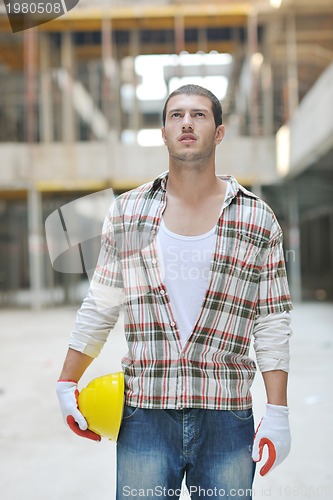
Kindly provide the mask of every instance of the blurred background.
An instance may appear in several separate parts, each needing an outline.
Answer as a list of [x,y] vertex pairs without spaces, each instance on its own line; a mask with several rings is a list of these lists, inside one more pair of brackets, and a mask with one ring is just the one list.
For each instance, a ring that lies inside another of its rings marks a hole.
[[[98,446],[73,435],[63,423],[54,390],[78,307],[89,282],[80,247],[76,263],[66,266],[66,252],[74,241],[90,240],[89,262],[98,253],[98,236],[110,193],[117,195],[153,178],[168,169],[168,156],[161,140],[161,111],[168,93],[185,82],[199,83],[213,91],[222,102],[226,135],[217,152],[217,174],[231,174],[271,205],[284,231],[287,268],[294,306],[291,371],[289,397],[293,446],[289,458],[267,477],[255,476],[254,498],[277,500],[282,498],[333,499],[332,451],[333,441],[331,417],[333,410],[332,384],[333,262],[333,0],[145,0],[81,0],[72,11],[38,27],[12,34],[4,3],[0,0],[0,441],[1,499],[8,500],[114,500],[115,445],[105,440]],[[103,352],[82,377],[81,387],[98,375],[121,369],[120,359],[126,350],[121,317]],[[255,420],[257,425],[265,409],[265,392],[259,375],[253,386]],[[46,225],[59,231],[51,263],[45,229]],[[75,207],[76,213],[70,225],[65,213]],[[64,261],[54,261],[63,252]]]
[[39,27],[12,34],[3,3],[0,9],[0,307],[29,306],[33,308],[79,302],[86,279],[84,273],[59,273],[52,269],[45,239],[44,222],[49,214],[63,205],[82,196],[109,188],[117,194],[150,180],[167,169],[167,154],[161,140],[161,110],[169,91],[186,82],[198,83],[212,90],[222,102],[226,136],[217,153],[217,173],[233,174],[241,183],[264,198],[274,209],[284,230],[286,258],[293,300],[333,300],[333,0],[253,0],[238,1],[172,0],[93,0],[82,0],[71,12]]

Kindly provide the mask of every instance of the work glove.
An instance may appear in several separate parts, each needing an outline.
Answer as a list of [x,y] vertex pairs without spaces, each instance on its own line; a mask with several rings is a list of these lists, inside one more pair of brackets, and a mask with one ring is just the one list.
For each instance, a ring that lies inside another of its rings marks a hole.
[[288,418],[289,412],[288,407],[269,404],[266,405],[266,414],[262,419],[258,427],[254,437],[252,457],[253,461],[258,462],[262,459],[264,445],[268,447],[268,458],[266,462],[260,470],[260,475],[263,476],[272,470],[284,460],[288,456],[291,445],[291,437]]
[[73,432],[78,435],[95,441],[100,441],[102,437],[90,430],[89,431],[87,422],[78,408],[78,397],[79,393],[77,383],[74,381],[62,380],[58,380],[56,384],[56,391],[60,405],[63,417],[65,421]]

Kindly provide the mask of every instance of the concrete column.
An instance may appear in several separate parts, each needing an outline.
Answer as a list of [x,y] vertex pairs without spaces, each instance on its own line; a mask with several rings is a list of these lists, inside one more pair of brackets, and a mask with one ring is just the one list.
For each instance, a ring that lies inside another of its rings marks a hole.
[[264,59],[262,70],[262,84],[263,94],[262,98],[263,120],[263,135],[268,136],[272,136],[274,133],[274,105],[273,86],[272,69],[271,64],[269,59],[267,60]]
[[257,16],[255,12],[252,12],[248,17],[247,33],[248,37],[248,56],[250,63],[251,88],[250,101],[248,106],[250,123],[250,135],[255,137],[259,135],[259,117],[258,94],[258,66],[255,59],[255,55],[258,51],[258,35]]
[[289,13],[287,18],[286,33],[287,63],[287,76],[288,98],[288,111],[289,117],[290,119],[298,107],[299,103],[298,73],[297,62],[297,51],[296,28],[296,23],[295,16],[293,13]]
[[36,41],[37,33],[33,30],[29,29],[24,32],[24,63],[25,85],[25,139],[28,144],[30,144],[36,141],[36,111],[35,107],[36,103]]
[[205,53],[200,56],[202,57],[201,58],[202,62],[200,66],[200,75],[201,77],[205,77],[207,72],[207,66],[204,64],[205,60],[205,56],[204,54],[207,53],[208,46],[207,31],[204,27],[199,30],[198,37],[198,51]]
[[[175,17],[174,22],[174,38],[175,54],[178,54],[178,56],[185,50],[185,36],[184,17],[180,15]],[[176,75],[179,79],[183,77],[183,66],[181,63],[181,57],[178,57],[178,60],[176,71]]]
[[208,53],[208,44],[207,29],[205,28],[200,28],[198,34],[198,51],[201,51],[205,53]]
[[185,50],[185,34],[184,17],[180,15],[175,17],[174,23],[175,39],[175,50],[176,54],[180,54],[181,52]]
[[107,120],[112,120],[112,107],[111,103],[112,83],[112,79],[114,72],[113,66],[112,49],[112,31],[111,20],[105,17],[102,21],[102,64],[103,68],[102,85],[102,107],[103,113]]
[[333,209],[329,214],[329,247],[330,251],[329,256],[329,263],[328,263],[330,271],[330,276],[329,283],[331,284],[329,290],[328,289],[329,297],[331,300],[333,297]]
[[141,117],[137,95],[137,91],[138,79],[135,69],[135,58],[140,52],[140,48],[139,31],[135,29],[130,32],[130,54],[132,58],[132,81],[133,91],[132,112],[130,116],[129,125],[130,129],[137,132],[140,128],[141,121]]
[[50,142],[54,141],[53,124],[52,89],[51,74],[51,52],[49,33],[40,33],[40,42],[39,46],[40,50],[40,81],[41,85],[40,102],[41,113],[40,130],[40,137],[42,142]]
[[273,42],[274,34],[273,26],[268,25],[263,44],[263,60],[261,77],[262,93],[263,130],[263,135],[270,136],[274,135],[274,103],[273,80],[272,74],[271,53],[271,46]]
[[[35,188],[31,188],[28,192],[27,204],[28,206],[28,239],[29,265],[31,300],[31,308],[36,309],[41,309],[42,277],[41,228],[41,210],[40,195]],[[28,30],[24,32],[24,56],[25,82],[25,106],[26,110],[25,135],[26,141],[28,145],[28,158],[31,174],[31,179],[34,179],[34,159],[32,153],[32,146],[36,139],[36,112],[35,108],[36,104],[36,38],[37,34],[32,30]]]
[[74,62],[73,47],[72,34],[69,32],[63,32],[61,36],[61,65],[65,73],[66,78],[65,79],[66,84],[64,85],[62,97],[62,138],[65,143],[73,143],[75,140],[75,116],[73,104],[73,86]]
[[119,63],[117,61],[114,53],[116,49],[113,43],[112,30],[112,21],[109,19],[102,19],[102,53],[103,75],[103,81],[102,86],[103,90],[102,99],[102,106],[103,112],[110,124],[110,127],[119,139],[121,130],[121,101],[120,88],[121,84]]
[[288,187],[288,216],[289,224],[288,233],[289,248],[287,249],[286,256],[289,271],[290,285],[290,289],[293,302],[300,302],[302,298],[301,269],[300,237],[300,227],[299,208],[297,188],[291,183]]
[[43,269],[43,255],[42,250],[43,246],[42,229],[42,209],[41,194],[33,186],[28,192],[28,232],[29,268],[30,279],[31,305],[32,309],[39,310],[42,306]]

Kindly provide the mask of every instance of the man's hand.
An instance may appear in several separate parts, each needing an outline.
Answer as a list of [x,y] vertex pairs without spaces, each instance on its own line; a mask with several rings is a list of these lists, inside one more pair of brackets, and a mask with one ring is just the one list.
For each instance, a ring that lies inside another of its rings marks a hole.
[[266,409],[266,414],[261,421],[258,427],[254,438],[252,458],[255,462],[259,462],[262,458],[263,449],[267,444],[268,450],[268,458],[266,462],[260,470],[260,474],[262,477],[278,465],[288,456],[291,445],[291,439],[288,416],[289,414],[289,410],[287,406],[282,406],[267,404]]
[[87,422],[79,410],[78,407],[77,401],[79,393],[76,381],[58,380],[56,386],[56,391],[64,419],[73,432],[82,437],[97,441],[101,441],[101,436],[89,430]]

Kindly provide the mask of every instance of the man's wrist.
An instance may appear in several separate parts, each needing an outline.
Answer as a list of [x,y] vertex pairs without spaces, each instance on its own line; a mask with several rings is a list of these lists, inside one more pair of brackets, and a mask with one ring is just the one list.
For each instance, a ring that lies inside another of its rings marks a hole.
[[282,406],[286,407],[288,406],[287,399],[285,398],[270,398],[267,400],[267,404],[273,405],[276,406]]

